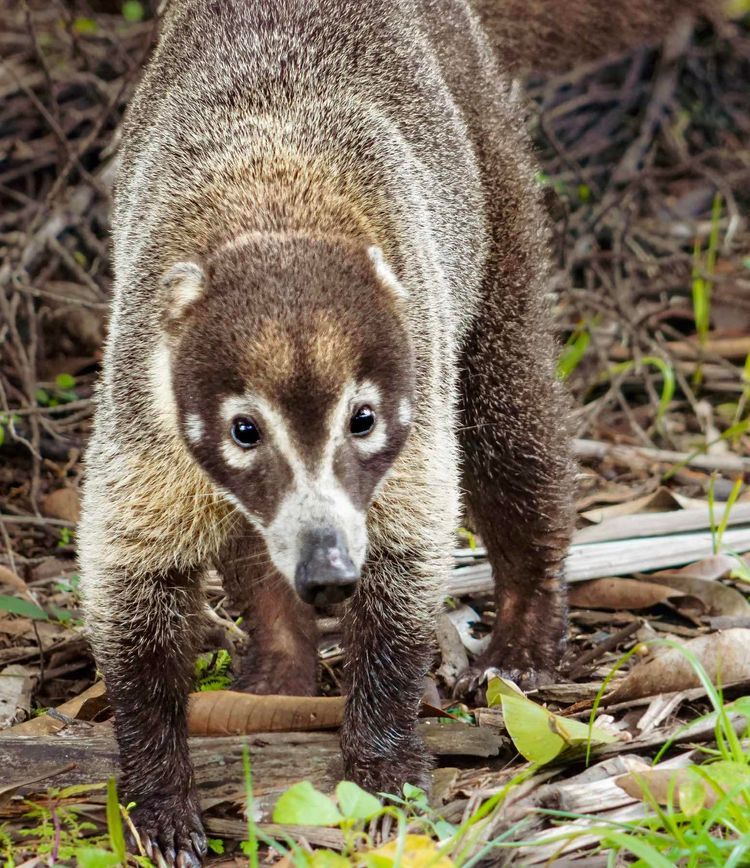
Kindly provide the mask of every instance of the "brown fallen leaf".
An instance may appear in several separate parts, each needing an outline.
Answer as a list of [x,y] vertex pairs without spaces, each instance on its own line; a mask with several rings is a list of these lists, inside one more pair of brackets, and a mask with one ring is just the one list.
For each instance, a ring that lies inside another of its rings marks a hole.
[[[93,716],[91,703],[96,702],[97,711],[101,708],[106,695],[104,684],[101,680],[73,699],[57,707],[56,711],[65,717],[75,719],[89,719]],[[48,714],[43,714],[12,727],[12,735],[42,736],[53,734],[63,729],[66,724],[63,720]],[[84,709],[88,709],[89,713],[84,714]]]
[[718,554],[706,557],[694,563],[678,569],[665,570],[650,574],[649,578],[680,576],[695,578],[711,581],[728,577],[732,570],[737,567],[737,561],[734,557],[724,554]]
[[188,725],[190,734],[197,736],[243,734],[258,732],[278,732],[329,729],[338,727],[342,721],[344,705],[344,697],[322,697],[267,695],[254,695],[230,691],[207,691],[190,694]]
[[646,609],[658,604],[670,604],[676,608],[683,607],[700,612],[705,608],[700,599],[678,590],[674,590],[659,584],[631,579],[613,577],[577,583],[569,589],[569,601],[571,606],[593,609],[634,610]]
[[750,604],[742,593],[717,581],[708,580],[677,572],[670,574],[660,574],[648,576],[650,582],[675,589],[702,601],[709,615],[714,616],[750,616]]
[[[640,770],[635,774],[631,773],[615,778],[615,784],[623,790],[634,799],[643,800],[649,797],[655,800],[658,804],[667,805],[671,799],[673,804],[677,803],[679,788],[687,784],[693,784],[696,779],[690,775],[689,769],[666,769],[653,768],[645,770]],[[701,782],[705,797],[704,804],[708,808],[712,807],[720,798],[719,794],[706,782]]]
[[651,493],[610,506],[593,509],[581,513],[582,517],[593,523],[597,524],[613,518],[647,512],[659,512],[674,509],[680,509],[681,505],[671,490],[663,486]]
[[71,488],[65,487],[52,492],[41,499],[41,511],[47,517],[60,519],[74,523],[78,522],[80,515],[80,502],[78,492]]
[[[635,665],[613,690],[603,698],[603,703],[608,704],[664,693],[680,691],[700,686],[700,681],[688,658],[675,648],[661,648],[655,657]],[[738,628],[700,636],[685,643],[683,647],[697,658],[714,684],[728,685],[750,680],[750,629]]]
[[29,590],[23,579],[10,569],[0,564],[0,585],[8,586],[19,592],[25,593]]

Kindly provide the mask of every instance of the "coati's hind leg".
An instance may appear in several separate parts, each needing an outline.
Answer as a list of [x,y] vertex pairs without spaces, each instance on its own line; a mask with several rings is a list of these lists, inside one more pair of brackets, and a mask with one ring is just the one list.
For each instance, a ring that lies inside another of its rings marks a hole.
[[284,577],[274,568],[262,539],[247,522],[241,522],[227,540],[218,558],[217,566],[224,580],[224,588],[236,608],[240,609],[248,638],[247,645],[243,650],[233,688],[244,692],[262,694],[313,695],[316,691],[317,661],[317,632],[313,607],[303,603]]
[[[488,668],[495,667],[526,688],[551,677],[559,662],[566,631],[566,597],[561,571],[570,536],[572,521],[573,466],[569,449],[566,399],[555,375],[555,345],[548,328],[548,317],[540,293],[524,299],[524,288],[517,285],[504,294],[508,304],[494,302],[490,292],[467,343],[461,367],[463,415],[460,437],[463,449],[465,497],[471,523],[484,539],[495,577],[496,622],[489,647],[457,683],[456,694],[472,694]],[[506,285],[512,287],[514,275],[505,274]]]

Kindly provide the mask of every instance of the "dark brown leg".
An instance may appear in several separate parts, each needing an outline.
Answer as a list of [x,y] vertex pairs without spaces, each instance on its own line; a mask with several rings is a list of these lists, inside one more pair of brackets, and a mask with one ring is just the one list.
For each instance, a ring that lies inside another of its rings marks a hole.
[[486,304],[467,343],[462,365],[463,427],[460,434],[464,455],[464,484],[471,523],[484,539],[495,576],[496,622],[490,646],[457,683],[457,694],[472,694],[488,668],[493,667],[526,687],[552,676],[559,662],[566,631],[566,598],[561,572],[572,528],[573,471],[567,426],[567,402],[554,371],[556,345],[546,326],[549,316],[537,299],[523,300],[519,311],[517,295],[514,305]]
[[[405,782],[429,789],[432,760],[416,732],[416,723],[425,677],[433,657],[435,616],[450,566],[457,517],[458,489],[451,432],[440,440],[419,446],[419,433],[411,440],[412,454],[403,456],[404,478],[396,471],[374,512],[370,554],[363,576],[344,619],[348,684],[348,699],[341,735],[346,777],[373,792],[400,793]],[[396,495],[389,499],[388,486]]]
[[233,534],[220,554],[218,567],[223,577],[225,589],[232,602],[242,612],[243,624],[248,633],[248,641],[241,658],[233,688],[244,692],[262,694],[314,695],[316,691],[318,655],[314,608],[302,602],[283,576],[273,568],[261,537],[248,525],[243,523]]
[[131,817],[149,856],[156,862],[161,855],[168,865],[199,866],[207,849],[187,743],[186,707],[202,625],[202,598],[198,576],[167,572],[157,575],[106,574],[89,586],[87,603],[89,630],[98,664],[103,674],[114,716],[122,774],[120,797],[121,803],[136,802]]

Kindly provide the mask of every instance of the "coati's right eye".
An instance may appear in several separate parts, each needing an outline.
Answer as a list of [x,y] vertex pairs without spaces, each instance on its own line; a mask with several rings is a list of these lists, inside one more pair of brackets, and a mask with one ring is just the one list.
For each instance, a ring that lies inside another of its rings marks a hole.
[[258,445],[261,439],[260,431],[254,421],[248,417],[237,417],[232,421],[231,430],[231,434],[232,438],[237,445],[244,449],[251,449]]

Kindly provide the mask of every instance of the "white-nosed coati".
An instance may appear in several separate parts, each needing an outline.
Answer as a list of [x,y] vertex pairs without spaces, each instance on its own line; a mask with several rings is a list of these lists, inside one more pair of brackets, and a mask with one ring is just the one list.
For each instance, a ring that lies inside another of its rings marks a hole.
[[116,290],[94,433],[89,449],[80,549],[89,632],[114,711],[124,790],[146,850],[170,864],[197,865],[206,849],[186,741],[186,701],[201,624],[203,572],[214,564],[254,625],[252,647],[237,681],[241,689],[309,694],[315,687],[314,606],[351,597],[345,615],[348,691],[342,742],[346,776],[375,791],[398,791],[404,782],[427,785],[430,760],[414,729],[422,683],[431,657],[433,616],[450,563],[461,488],[497,577],[497,624],[490,647],[461,682],[465,690],[488,665],[527,685],[555,670],[565,630],[565,600],[559,572],[571,529],[572,466],[566,429],[566,400],[555,378],[555,343],[545,302],[546,230],[520,110],[511,95],[510,75],[525,65],[553,66],[646,37],[680,11],[700,11],[710,0],[628,1],[457,0],[171,0],[160,41],[127,115],[114,217]]

